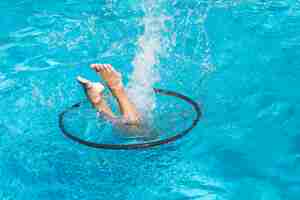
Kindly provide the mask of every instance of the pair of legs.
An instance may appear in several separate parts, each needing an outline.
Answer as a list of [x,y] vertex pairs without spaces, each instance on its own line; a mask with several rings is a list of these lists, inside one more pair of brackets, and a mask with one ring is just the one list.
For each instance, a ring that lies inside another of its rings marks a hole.
[[118,117],[115,113],[113,113],[111,109],[107,103],[103,98],[102,93],[105,87],[100,83],[91,82],[90,80],[83,78],[79,76],[77,78],[78,82],[82,85],[88,98],[93,106],[97,109],[97,111],[104,115],[107,119],[115,123],[120,123],[138,125],[140,121],[140,116],[135,106],[129,99],[122,82],[121,74],[114,69],[110,64],[92,64],[91,67],[103,80],[107,86],[110,90],[112,94],[116,99],[118,103],[120,112],[122,116]]

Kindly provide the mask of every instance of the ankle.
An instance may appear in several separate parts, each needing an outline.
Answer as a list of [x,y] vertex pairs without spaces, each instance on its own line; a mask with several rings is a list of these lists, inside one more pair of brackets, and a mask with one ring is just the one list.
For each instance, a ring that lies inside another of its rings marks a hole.
[[117,82],[109,84],[109,87],[112,92],[112,93],[117,94],[124,93],[125,91],[124,87],[121,81],[120,81],[118,82]]
[[123,84],[121,78],[120,80],[116,80],[107,82],[107,84],[112,90],[117,89],[115,90],[122,89],[123,88]]

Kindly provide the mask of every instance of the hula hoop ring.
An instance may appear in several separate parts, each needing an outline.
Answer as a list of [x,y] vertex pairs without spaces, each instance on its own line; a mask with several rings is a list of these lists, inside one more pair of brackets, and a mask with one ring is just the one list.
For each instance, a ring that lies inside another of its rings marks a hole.
[[67,131],[66,130],[63,123],[64,115],[69,111],[77,108],[80,107],[83,102],[76,103],[59,114],[59,127],[64,135],[68,138],[80,144],[90,147],[100,149],[123,150],[139,149],[143,149],[161,145],[170,143],[181,138],[190,132],[198,123],[202,115],[202,112],[200,107],[199,104],[190,98],[186,96],[179,93],[163,89],[154,88],[154,92],[157,94],[160,94],[168,96],[172,96],[180,99],[183,100],[189,104],[193,107],[196,114],[195,118],[194,118],[192,123],[191,126],[180,132],[171,137],[164,139],[161,140],[144,143],[124,144],[110,144],[96,143],[81,139],[81,138],[75,136]]

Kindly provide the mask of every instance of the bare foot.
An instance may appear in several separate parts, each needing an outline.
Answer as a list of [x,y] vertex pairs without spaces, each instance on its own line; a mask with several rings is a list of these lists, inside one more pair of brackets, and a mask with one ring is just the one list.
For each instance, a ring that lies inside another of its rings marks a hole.
[[123,119],[127,121],[128,123],[133,124],[139,124],[140,118],[140,116],[135,106],[130,100],[123,86],[121,74],[114,69],[110,64],[92,64],[91,66],[100,76],[106,83],[109,88],[114,96],[115,96],[118,102],[120,109],[120,110],[123,115]]
[[114,69],[110,64],[92,64],[91,67],[92,68],[97,72],[106,83],[108,87],[112,90],[116,89],[120,87],[124,87],[122,85],[122,79],[121,74]]
[[84,88],[87,96],[93,105],[95,105],[100,102],[101,102],[102,98],[102,91],[104,90],[104,86],[100,83],[94,83],[89,80],[79,76],[78,75],[77,80]]
[[77,80],[83,87],[85,91],[86,95],[92,104],[99,112],[103,114],[107,117],[110,118],[114,118],[115,116],[114,114],[103,98],[102,95],[103,89],[104,91],[104,86],[100,83],[95,83],[88,80],[79,76],[78,75]]

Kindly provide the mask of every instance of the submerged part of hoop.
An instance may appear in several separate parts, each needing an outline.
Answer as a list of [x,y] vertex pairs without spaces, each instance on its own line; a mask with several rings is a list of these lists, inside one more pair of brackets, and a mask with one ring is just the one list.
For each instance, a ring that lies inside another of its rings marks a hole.
[[[164,144],[166,144],[179,139],[191,131],[197,124],[202,114],[200,107],[197,103],[188,97],[176,92],[155,88],[154,90],[157,100],[157,104],[151,121],[151,125],[146,125],[138,131],[134,135],[126,133],[114,133],[117,132],[122,132],[122,130],[114,127],[111,123],[100,118],[92,108],[88,106],[90,104],[83,102],[79,102],[68,108],[59,115],[59,126],[65,136],[70,139],[83,145],[95,148],[106,149],[134,149],[147,148]],[[139,134],[142,130],[146,134]]]

